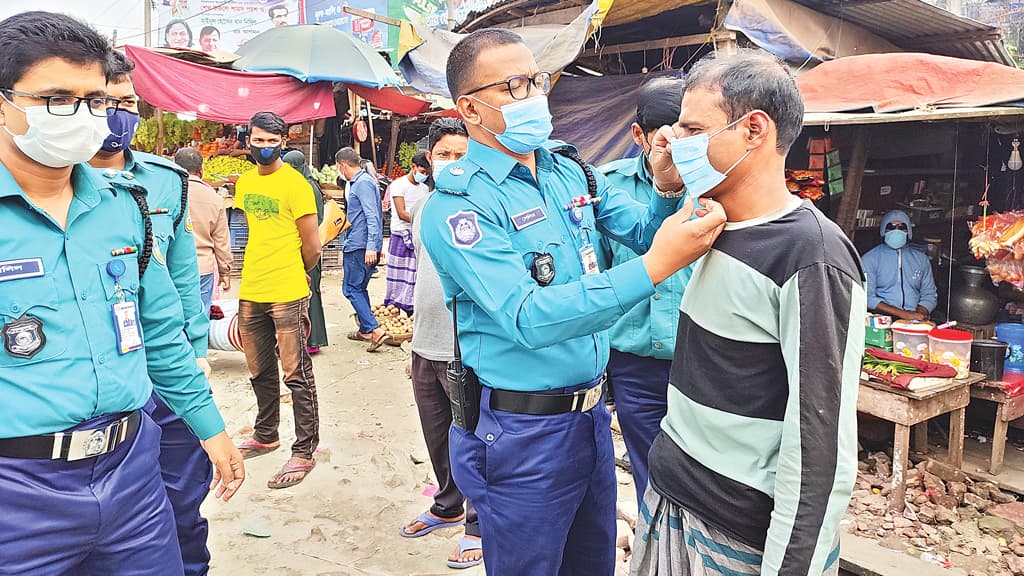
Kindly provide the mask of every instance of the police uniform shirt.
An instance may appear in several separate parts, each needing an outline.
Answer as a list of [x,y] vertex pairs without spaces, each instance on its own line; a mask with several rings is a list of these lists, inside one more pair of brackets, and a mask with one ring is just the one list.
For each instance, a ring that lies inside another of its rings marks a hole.
[[153,259],[165,263],[181,300],[184,313],[185,329],[197,357],[207,357],[209,321],[200,297],[198,262],[191,222],[183,196],[187,199],[187,172],[171,161],[159,156],[132,150],[125,150],[125,169],[121,171],[106,169],[98,169],[102,175],[128,179],[146,189],[151,216],[154,239]]
[[[676,210],[679,202],[655,196],[647,207],[634,201],[625,193],[612,189],[604,176],[596,172],[598,204],[584,206],[581,223],[572,222],[567,205],[576,197],[587,194],[586,177],[576,162],[542,148],[536,152],[537,178],[515,159],[470,139],[467,156],[445,169],[437,178],[437,192],[426,201],[421,218],[423,242],[438,271],[450,308],[453,295],[459,297],[458,322],[463,363],[474,369],[482,382],[493,388],[524,391],[560,388],[592,381],[602,373],[608,360],[609,341],[605,330],[640,301],[653,295],[655,289],[640,258],[602,273],[585,274],[580,251],[588,244],[597,244],[601,231],[642,253],[646,251],[661,221]],[[533,260],[543,254],[551,254],[555,274],[549,286],[541,287],[530,274]]]
[[[202,440],[221,432],[225,426],[210,393],[209,384],[196,365],[192,349],[183,329],[181,304],[164,262],[152,258],[143,279],[139,280],[138,253],[117,254],[130,246],[142,250],[144,229],[138,207],[127,190],[128,180],[105,178],[85,164],[74,167],[72,174],[74,193],[64,230],[45,212],[32,204],[7,169],[0,163],[0,270],[0,327],[4,343],[0,355],[0,396],[4,403],[4,418],[0,420],[0,439],[60,432],[96,416],[140,409],[147,402],[154,386],[161,397],[178,413]],[[125,301],[136,301],[145,349],[119,354],[112,309],[118,301],[117,284]],[[110,260],[121,260],[125,270],[118,282],[106,271]]]

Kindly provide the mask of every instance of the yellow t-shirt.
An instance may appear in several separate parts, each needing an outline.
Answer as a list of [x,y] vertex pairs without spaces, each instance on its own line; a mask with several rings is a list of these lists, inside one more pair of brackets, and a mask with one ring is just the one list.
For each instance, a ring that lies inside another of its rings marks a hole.
[[301,251],[301,239],[295,221],[303,216],[316,213],[316,206],[312,188],[304,177],[292,167],[286,164],[272,174],[261,177],[255,169],[241,175],[236,184],[234,206],[246,212],[249,234],[244,257],[239,299],[264,303],[292,302],[308,296],[309,292]]

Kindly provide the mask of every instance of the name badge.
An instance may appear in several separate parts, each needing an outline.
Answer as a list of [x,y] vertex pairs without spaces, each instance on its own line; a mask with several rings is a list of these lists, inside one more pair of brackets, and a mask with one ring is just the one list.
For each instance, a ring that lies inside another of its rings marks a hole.
[[582,266],[585,274],[598,274],[600,271],[596,254],[596,250],[592,244],[587,243],[579,251]]
[[139,329],[139,319],[135,301],[122,301],[114,304],[112,308],[118,351],[122,355],[143,348],[142,333]]
[[524,229],[539,222],[546,220],[546,215],[541,207],[537,207],[512,216],[512,221],[516,230],[519,231]]
[[0,282],[27,278],[40,277],[44,275],[43,263],[41,258],[27,258],[14,260],[0,261]]

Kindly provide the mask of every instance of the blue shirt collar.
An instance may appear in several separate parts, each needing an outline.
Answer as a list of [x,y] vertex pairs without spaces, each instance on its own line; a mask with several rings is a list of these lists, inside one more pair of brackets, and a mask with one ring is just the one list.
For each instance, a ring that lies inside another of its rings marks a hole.
[[[494,182],[500,185],[511,173],[517,165],[521,165],[515,158],[470,138],[466,158],[478,166],[491,177]],[[553,164],[551,153],[542,147],[536,151],[535,155],[538,171],[550,172]]]
[[[95,206],[99,201],[99,191],[111,187],[109,182],[98,176],[97,171],[85,163],[73,166],[71,179],[75,197],[90,207]],[[24,193],[6,166],[0,162],[0,198],[14,196],[20,196],[25,197]]]

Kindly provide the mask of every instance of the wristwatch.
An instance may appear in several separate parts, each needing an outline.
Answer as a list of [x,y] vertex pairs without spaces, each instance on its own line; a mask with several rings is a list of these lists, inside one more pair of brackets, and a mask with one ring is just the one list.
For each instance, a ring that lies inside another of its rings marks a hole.
[[661,197],[667,199],[675,199],[680,198],[686,195],[686,188],[685,184],[675,191],[665,191],[660,189],[657,185],[652,183],[652,185],[656,193]]

